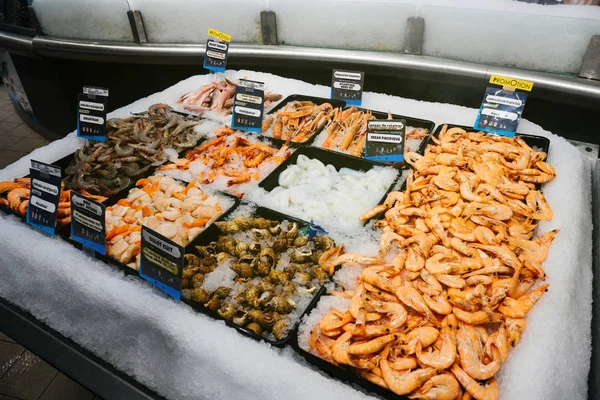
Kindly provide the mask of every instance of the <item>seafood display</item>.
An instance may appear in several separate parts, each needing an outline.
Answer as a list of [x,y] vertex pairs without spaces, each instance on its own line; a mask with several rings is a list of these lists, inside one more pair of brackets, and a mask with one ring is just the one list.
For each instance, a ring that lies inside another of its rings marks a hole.
[[338,171],[334,166],[325,164],[316,158],[312,159],[301,153],[297,158],[296,164],[290,166],[280,174],[278,180],[279,186],[273,189],[266,198],[267,204],[275,209],[306,220],[314,220],[333,219],[336,224],[340,222],[349,223],[359,223],[358,217],[364,212],[380,201],[398,174],[398,170],[390,167],[382,167],[376,166],[367,171],[359,171],[348,168],[342,168]]
[[413,169],[404,192],[391,192],[385,201],[364,216],[385,211],[385,218],[377,223],[382,230],[378,255],[369,257],[344,252],[340,246],[323,255],[319,261],[321,268],[332,272],[337,266],[363,265],[356,288],[339,288],[331,294],[345,299],[346,309],[330,308],[316,325],[309,325],[308,346],[311,352],[332,363],[350,367],[358,376],[398,394],[414,399],[499,399],[499,386],[495,376],[521,338],[526,327],[525,317],[548,289],[549,284],[538,284],[547,277],[542,265],[558,229],[533,237],[539,222],[553,219],[552,210],[537,185],[550,181],[555,175],[554,167],[544,161],[547,154],[533,150],[522,138],[508,138],[444,127],[422,156],[415,153],[406,154]]
[[[0,182],[0,205],[4,206],[14,211],[23,216],[26,215],[29,202],[31,182],[29,178],[18,178],[11,182]],[[63,183],[61,190],[57,212],[57,217],[56,222],[58,227],[66,225],[71,222],[70,190],[65,190]],[[80,193],[99,202],[106,201],[106,197],[94,195],[82,189]]]
[[[200,115],[208,111],[213,111],[227,115],[232,113],[232,108],[234,101],[234,96],[237,83],[228,78],[224,79],[204,85],[198,89],[183,95],[176,102],[181,104],[186,110],[200,114]],[[282,95],[265,91],[264,98],[264,110],[268,109],[274,102],[280,100]]]
[[333,241],[328,236],[316,236],[311,239],[296,222],[281,222],[258,217],[239,216],[229,221],[218,221],[214,223],[220,232],[218,239],[204,246],[196,246],[197,254],[186,254],[186,266],[183,272],[183,296],[205,307],[237,325],[270,339],[283,340],[294,326],[318,290],[329,277],[318,265],[317,261],[320,256],[334,247]]
[[139,265],[142,224],[184,247],[234,203],[229,199],[206,194],[195,181],[186,186],[178,183],[175,179],[158,174],[148,177],[135,182],[137,187],[131,189],[127,197],[120,200],[115,204],[106,208],[107,255],[123,264],[138,270]]
[[107,130],[106,141],[86,145],[76,151],[71,165],[66,168],[64,181],[67,189],[79,190],[83,189],[93,194],[109,197],[131,186],[137,178],[149,173],[152,167],[162,164],[168,160],[165,150],[170,149],[179,152],[196,145],[197,137],[192,128],[199,123],[196,119],[183,116],[173,111],[171,107],[165,104],[154,104],[146,112],[124,118],[109,119],[106,124]]
[[186,181],[196,180],[204,184],[213,184],[218,187],[225,188],[251,181],[256,181],[265,176],[288,157],[291,152],[286,145],[279,149],[260,141],[255,137],[249,137],[240,132],[226,127],[215,129],[214,136],[196,148],[187,152],[185,157],[160,168],[165,173]]
[[[343,152],[356,157],[363,157],[367,131],[367,121],[377,119],[373,116],[371,111],[357,109],[356,107],[352,107],[345,110],[336,110],[336,111],[323,132],[317,140],[315,144],[327,149]],[[428,134],[428,129],[407,127],[405,135],[405,153],[417,149],[421,142]],[[388,119],[393,119],[391,113],[388,113]]]
[[290,140],[293,142],[302,143],[308,140],[322,128],[325,124],[329,122],[336,113],[341,112],[341,108],[335,108],[329,103],[325,103],[318,105],[310,101],[295,101],[287,104],[283,109],[265,117],[262,125],[261,134],[286,141]]

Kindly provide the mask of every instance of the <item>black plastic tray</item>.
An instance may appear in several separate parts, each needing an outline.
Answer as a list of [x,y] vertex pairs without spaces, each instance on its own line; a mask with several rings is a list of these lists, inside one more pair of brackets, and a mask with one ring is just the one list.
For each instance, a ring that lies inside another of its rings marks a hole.
[[[410,126],[414,128],[422,128],[427,130],[427,136],[424,137],[421,143],[422,143],[426,140],[433,131],[435,124],[433,121],[421,119],[413,117],[396,114],[391,113],[393,119],[406,119],[406,127]],[[378,120],[384,120],[388,119],[388,113],[374,110],[348,105],[344,107],[344,110],[354,107],[359,111],[370,112]],[[365,157],[355,157],[336,149],[331,149],[331,151],[343,153],[355,158],[363,159]],[[310,142],[314,142],[314,139],[318,135],[314,135],[314,137]],[[320,146],[314,146],[316,147],[323,148]],[[389,162],[385,164],[390,165]]]
[[[259,184],[259,186],[269,192],[279,185],[278,181],[279,175],[291,165],[295,164],[299,155],[304,155],[310,158],[315,158],[326,164],[332,164],[338,170],[345,167],[357,170],[367,171],[376,166],[395,168],[398,172],[398,176],[394,179],[378,204],[382,203],[390,192],[402,177],[402,170],[388,164],[354,157],[350,155],[317,147],[301,147],[276,168],[265,178]],[[367,219],[364,223],[365,225],[368,221]]]
[[[294,326],[290,327],[288,335],[283,339],[278,341],[259,335],[249,329],[237,325],[231,321],[222,317],[216,312],[211,311],[201,304],[182,297],[181,301],[187,304],[194,309],[211,317],[218,320],[223,320],[228,326],[232,327],[245,335],[249,336],[258,341],[262,340],[271,344],[277,347],[284,347],[295,334],[299,324],[303,317],[315,307],[320,297],[326,291],[325,282],[316,292],[308,306],[302,313]],[[199,256],[195,246],[206,245],[216,240],[222,235],[219,229],[213,223],[189,244],[186,248],[186,254],[190,253]],[[300,219],[263,207],[257,207],[251,216],[261,217],[272,220],[281,221],[286,220],[292,222],[296,222],[300,228],[310,225],[309,223]],[[218,221],[227,220],[227,215],[223,215]]]
[[[139,276],[139,271],[131,268],[107,255],[95,252],[95,258],[103,261],[106,263],[114,265],[127,274]],[[240,201],[238,197],[222,192],[216,192],[217,196],[229,198],[234,202],[228,209],[227,208],[217,220],[224,218],[232,212],[236,208]],[[120,200],[128,196],[129,192],[133,187],[122,191],[107,200],[104,204],[108,207],[114,205]],[[185,245],[186,253],[188,248],[191,248],[193,241],[186,246]],[[68,238],[68,241],[75,245],[79,244]],[[213,225],[214,221],[209,226],[204,229],[207,229]],[[70,234],[70,224],[69,227],[69,236]],[[203,233],[202,231],[199,236]]]
[[[343,108],[347,105],[344,101],[332,99],[296,94],[292,94],[281,101],[266,114],[269,115],[276,113],[283,108],[289,103],[299,101],[310,101],[318,105],[329,103],[335,108]],[[326,124],[316,130],[305,142],[294,142],[290,140],[289,146],[296,148],[310,145],[318,135],[324,128]],[[287,142],[281,139],[277,139],[270,136],[262,135],[261,136],[273,141],[273,143],[277,144],[281,147]]]
[[[534,147],[541,148],[544,153],[548,154],[550,144],[550,139],[540,136],[533,135],[521,133],[516,133],[516,136],[522,138],[530,147]],[[438,125],[434,133],[426,137],[421,144],[418,153],[422,155],[424,154],[426,148],[432,141],[431,137],[433,136],[437,138],[439,135],[444,125],[447,125],[447,129],[454,128],[461,128],[466,130],[467,132],[478,131],[472,127],[468,126],[448,123]]]
[[[348,367],[335,365],[319,357],[300,347],[298,337],[299,326],[298,326],[290,343],[291,347],[311,365],[322,371],[331,377],[350,385],[354,388],[360,390],[366,394],[371,396],[374,394],[378,397],[390,400],[402,400],[409,398],[406,396],[401,396],[396,394],[390,390],[379,386],[367,380],[352,372]],[[306,312],[307,316],[317,305],[318,301]],[[319,299],[327,294],[327,290],[319,296]]]

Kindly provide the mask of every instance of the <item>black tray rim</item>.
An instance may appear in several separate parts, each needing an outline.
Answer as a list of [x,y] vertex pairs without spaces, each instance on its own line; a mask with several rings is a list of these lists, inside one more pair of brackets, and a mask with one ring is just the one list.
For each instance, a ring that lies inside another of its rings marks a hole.
[[[296,322],[290,329],[287,336],[283,339],[278,341],[259,335],[244,327],[239,326],[234,323],[209,310],[201,304],[185,298],[182,296],[181,301],[195,310],[208,316],[214,319],[223,321],[226,325],[257,341],[263,341],[280,348],[284,347],[296,334],[298,328],[300,323],[306,314],[313,310],[316,306],[321,296],[326,290],[326,283],[330,281],[329,275],[327,281],[322,284]],[[309,225],[309,223],[299,218],[291,216],[276,210],[258,205],[253,203],[240,201],[235,208],[247,205],[255,206],[252,216],[268,213],[275,215],[277,219],[281,221],[286,220],[294,222],[303,227]],[[198,235],[195,239],[187,245],[185,254],[191,253],[195,254],[195,246],[199,245],[203,242],[210,243],[211,241],[203,238],[207,235],[206,230]],[[220,217],[217,221],[226,221],[229,215]]]

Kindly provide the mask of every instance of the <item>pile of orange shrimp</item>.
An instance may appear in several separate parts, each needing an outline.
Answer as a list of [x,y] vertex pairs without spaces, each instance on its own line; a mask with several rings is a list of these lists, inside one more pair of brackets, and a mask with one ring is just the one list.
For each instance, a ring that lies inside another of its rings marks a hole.
[[[4,182],[0,182],[0,204],[9,208],[24,216],[26,215],[29,202],[31,182],[29,178],[17,178],[12,182],[8,181]],[[64,190],[64,182],[61,186],[61,192],[57,209],[57,217],[56,222],[59,227],[69,224],[71,221],[70,190]],[[93,195],[85,190],[79,190],[80,193],[97,201],[102,202],[106,200],[106,197]]]
[[[336,109],[333,117],[326,127],[325,132],[326,138],[322,145],[323,148],[345,152],[357,157],[362,157],[363,152],[366,141],[367,126],[367,122],[376,118],[372,115],[371,111],[360,110],[355,107],[352,107],[345,110]],[[414,139],[422,140],[428,133],[426,129],[416,128],[411,128],[405,135],[405,140]],[[392,115],[388,112],[388,119],[393,119]],[[411,150],[405,146],[405,152]]]
[[525,317],[548,288],[548,284],[533,286],[546,277],[542,264],[558,229],[533,238],[538,221],[553,219],[552,211],[536,184],[546,183],[556,175],[553,167],[545,162],[546,154],[534,150],[519,138],[506,138],[444,127],[434,145],[429,145],[423,157],[413,153],[406,156],[412,166],[404,192],[391,192],[383,204],[364,214],[366,219],[385,211],[385,217],[376,224],[383,229],[378,256],[369,257],[351,253],[344,254],[341,246],[326,252],[319,260],[320,267],[332,273],[336,267],[354,264],[364,266],[355,290],[335,291],[330,293],[350,300],[348,310],[331,309],[310,331],[309,350],[332,363],[351,367],[360,376],[399,395],[408,395],[412,399],[499,399],[499,386],[495,377],[512,349],[519,343],[526,326]]
[[289,103],[281,110],[272,115],[267,116],[263,122],[261,131],[263,135],[271,136],[277,139],[288,140],[295,142],[302,143],[306,141],[319,131],[319,129],[331,120],[335,113],[341,112],[341,109],[335,108],[329,103],[325,103],[318,105],[310,101],[299,101]]
[[216,138],[210,140],[193,150],[187,152],[185,158],[179,159],[175,163],[167,164],[159,169],[164,170],[189,170],[193,162],[202,164],[201,170],[194,179],[205,184],[210,184],[220,177],[227,177],[227,187],[261,178],[261,166],[265,163],[270,163],[274,166],[278,165],[286,159],[291,152],[286,145],[278,149],[263,143],[250,143],[246,137],[232,129],[224,127],[215,130]]

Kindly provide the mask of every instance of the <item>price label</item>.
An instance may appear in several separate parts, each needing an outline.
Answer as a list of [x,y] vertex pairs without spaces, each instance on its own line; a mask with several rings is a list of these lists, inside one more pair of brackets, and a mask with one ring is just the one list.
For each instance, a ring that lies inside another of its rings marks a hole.
[[357,71],[337,70],[333,70],[332,76],[331,99],[344,100],[347,104],[356,105],[361,105],[362,101],[362,96],[364,81],[364,72]]
[[264,83],[241,79],[236,89],[233,107],[231,128],[242,130],[258,134],[260,134],[262,125],[264,106]]
[[71,238],[89,248],[104,255],[106,254],[106,241],[105,206],[101,203],[95,201],[73,191],[71,191]]
[[27,210],[26,219],[28,224],[41,231],[51,235],[55,234],[56,219],[61,189],[61,171],[59,167],[37,161],[31,160],[30,176],[31,180],[30,196]]
[[204,68],[216,72],[224,72],[226,68],[228,51],[229,47],[229,43],[219,40],[209,38],[207,41],[204,59],[204,63],[203,64]]
[[502,86],[502,89],[495,87],[490,87],[486,88],[485,94],[474,125],[475,129],[510,137],[514,137],[516,131],[518,127],[527,97],[526,91],[531,91],[534,85],[533,82],[503,76],[491,75],[489,83]]
[[404,153],[405,133],[406,121],[403,119],[395,120],[372,120],[367,122],[367,135],[365,144],[364,155],[366,159],[388,162],[404,162]]
[[140,276],[168,295],[178,300],[181,298],[182,274],[184,263],[184,247],[179,245],[145,226],[142,226]]
[[514,137],[516,131],[518,127],[525,104],[527,98],[527,94],[522,92],[496,88],[488,87],[483,100],[476,120],[474,126],[475,129],[510,137]]
[[108,89],[92,87],[83,87],[83,93],[78,93],[77,136],[82,138],[104,142],[106,139],[106,117],[107,111]]

